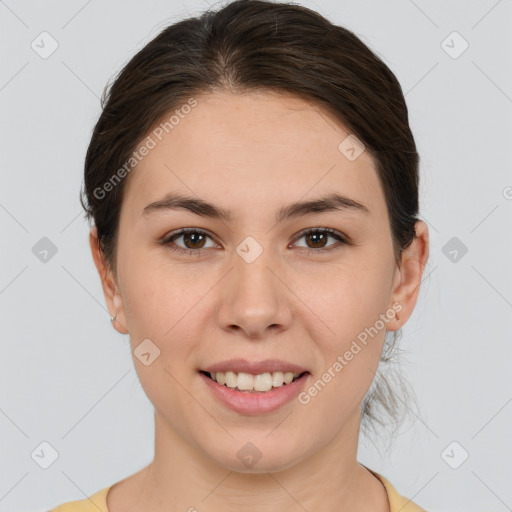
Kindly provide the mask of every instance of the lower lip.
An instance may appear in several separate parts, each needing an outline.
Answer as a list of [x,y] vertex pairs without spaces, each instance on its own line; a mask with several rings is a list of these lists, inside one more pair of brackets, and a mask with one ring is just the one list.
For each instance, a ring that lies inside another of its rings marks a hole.
[[306,373],[296,380],[290,383],[277,388],[274,388],[265,393],[259,392],[253,393],[241,391],[219,384],[202,373],[198,373],[211,391],[226,407],[239,413],[253,415],[271,412],[276,410],[296,397],[304,387],[310,374]]

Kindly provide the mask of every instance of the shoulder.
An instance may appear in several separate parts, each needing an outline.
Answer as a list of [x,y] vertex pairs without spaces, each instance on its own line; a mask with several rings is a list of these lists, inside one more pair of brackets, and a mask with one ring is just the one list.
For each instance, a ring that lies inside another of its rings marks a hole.
[[107,504],[106,500],[107,494],[111,486],[109,486],[84,499],[63,503],[47,512],[108,512]]
[[428,512],[415,503],[411,500],[401,495],[385,477],[368,468],[367,468],[370,472],[374,474],[383,484],[385,488],[388,495],[389,502],[390,508],[390,512]]

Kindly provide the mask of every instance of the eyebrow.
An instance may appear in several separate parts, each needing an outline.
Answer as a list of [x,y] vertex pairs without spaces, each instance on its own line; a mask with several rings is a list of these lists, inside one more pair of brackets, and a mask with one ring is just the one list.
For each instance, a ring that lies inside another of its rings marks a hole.
[[[366,215],[370,215],[370,211],[364,204],[342,195],[335,193],[331,193],[314,200],[295,202],[281,208],[276,215],[276,222],[281,222],[288,219],[311,214],[316,214],[333,211],[349,211],[358,212]],[[174,210],[186,210],[203,217],[211,218],[229,222],[233,222],[233,216],[230,211],[207,202],[199,198],[181,195],[174,193],[170,193],[161,199],[147,205],[142,211],[141,218],[144,218],[153,213]]]

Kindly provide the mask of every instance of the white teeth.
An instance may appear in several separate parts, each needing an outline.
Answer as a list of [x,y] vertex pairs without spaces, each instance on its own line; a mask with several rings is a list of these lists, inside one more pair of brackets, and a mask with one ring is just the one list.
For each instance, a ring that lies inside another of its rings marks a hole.
[[241,390],[249,390],[254,389],[253,384],[254,386],[254,377],[250,374],[244,373],[242,372],[238,374],[237,385],[238,389]]
[[290,384],[292,381],[294,377],[294,374],[290,372],[287,372],[283,374],[284,383],[286,384]]
[[[237,374],[233,372],[226,372],[225,375],[225,384],[227,387],[234,388],[237,386]],[[222,372],[217,372],[217,376],[220,373]]]
[[273,386],[272,378],[272,374],[268,373],[263,374],[259,374],[253,377],[254,382],[253,386],[255,391],[265,392],[270,390]]
[[283,385],[284,381],[284,377],[283,372],[277,371],[279,372],[274,372],[272,375],[272,386],[275,387],[279,387]]
[[211,378],[221,385],[225,385],[230,388],[236,388],[241,391],[254,391],[265,392],[278,387],[289,384],[301,374],[292,372],[283,372],[279,371],[271,373],[267,372],[262,374],[254,375],[242,372],[238,373],[230,371],[226,372],[210,372]]

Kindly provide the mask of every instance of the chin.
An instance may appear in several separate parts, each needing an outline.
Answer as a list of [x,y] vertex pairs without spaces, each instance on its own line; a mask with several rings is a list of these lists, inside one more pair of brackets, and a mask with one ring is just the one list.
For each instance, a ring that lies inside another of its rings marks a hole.
[[294,466],[298,463],[305,457],[304,453],[291,444],[289,446],[283,445],[283,438],[276,437],[272,441],[271,436],[265,438],[264,436],[256,435],[243,436],[243,440],[230,438],[224,446],[218,444],[214,453],[209,450],[211,459],[218,465],[224,468],[238,473],[255,474],[261,474],[271,472],[278,472],[286,470]]

